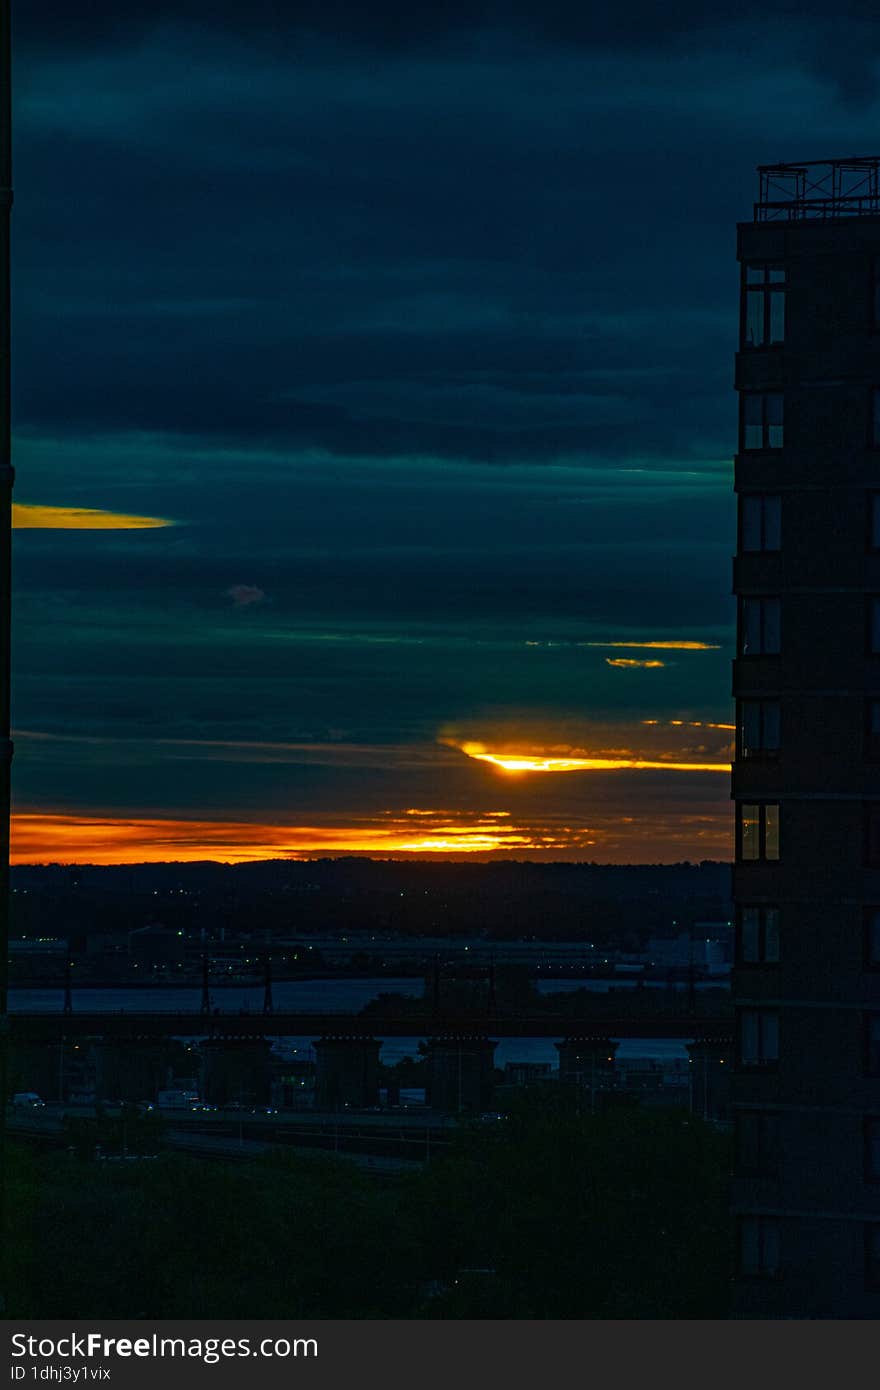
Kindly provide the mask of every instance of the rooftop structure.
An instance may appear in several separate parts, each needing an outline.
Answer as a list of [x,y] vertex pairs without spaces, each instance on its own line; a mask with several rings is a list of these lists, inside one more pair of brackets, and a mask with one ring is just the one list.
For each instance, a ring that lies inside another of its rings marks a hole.
[[758,166],[759,198],[754,207],[754,222],[838,218],[880,214],[880,157],[855,156],[842,159]]

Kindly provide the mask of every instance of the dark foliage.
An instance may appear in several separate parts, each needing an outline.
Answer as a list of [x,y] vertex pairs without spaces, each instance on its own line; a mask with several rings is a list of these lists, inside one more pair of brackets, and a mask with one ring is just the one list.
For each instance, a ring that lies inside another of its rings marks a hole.
[[11,1316],[25,1318],[301,1317],[352,1318],[709,1318],[726,1314],[729,1258],[726,1207],[727,1141],[683,1112],[649,1116],[633,1109],[583,1116],[566,1096],[549,1093],[526,1096],[511,1117],[464,1131],[453,1154],[414,1177],[380,1185],[344,1159],[282,1155],[235,1165],[170,1156],[111,1162],[12,1150],[7,1176],[7,1222],[3,1250]]

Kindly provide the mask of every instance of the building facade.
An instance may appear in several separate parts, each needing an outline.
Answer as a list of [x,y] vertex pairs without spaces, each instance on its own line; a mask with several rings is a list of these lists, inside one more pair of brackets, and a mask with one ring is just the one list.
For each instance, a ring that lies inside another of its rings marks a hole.
[[738,1264],[734,1313],[741,1317],[860,1318],[880,1316],[880,187],[880,160],[860,159],[763,168],[754,221],[739,225],[740,339],[735,382],[739,397],[739,441],[735,469],[739,532],[733,572],[739,623],[732,685],[737,704],[737,742],[732,791],[736,810],[736,938],[734,980],[737,1032],[733,1101],[737,1161],[733,1189]]

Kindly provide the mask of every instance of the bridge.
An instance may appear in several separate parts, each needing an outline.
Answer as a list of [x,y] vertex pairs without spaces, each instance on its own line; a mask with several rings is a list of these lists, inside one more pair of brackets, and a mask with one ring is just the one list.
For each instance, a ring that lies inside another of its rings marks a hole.
[[119,1039],[128,1041],[173,1038],[240,1039],[270,1037],[400,1037],[475,1036],[505,1038],[613,1037],[721,1041],[732,1037],[734,1023],[732,1014],[705,1015],[689,1011],[637,1010],[606,1012],[600,1008],[578,1017],[549,1013],[525,1014],[502,1012],[416,1012],[393,1014],[283,1011],[260,1013],[208,1013],[189,1011],[150,1012],[16,1012],[8,1015],[8,1036],[13,1043],[47,1043],[85,1038]]

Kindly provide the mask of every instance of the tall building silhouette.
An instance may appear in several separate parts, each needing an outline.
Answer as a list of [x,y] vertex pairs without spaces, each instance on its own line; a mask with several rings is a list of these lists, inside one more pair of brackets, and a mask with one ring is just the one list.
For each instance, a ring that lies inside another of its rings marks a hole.
[[856,1318],[880,1316],[880,158],[762,167],[753,221],[739,225],[740,343],[735,369],[740,413],[735,485],[738,496],[738,540],[734,571],[739,624],[733,682],[737,705],[737,744],[732,791],[736,808],[736,966],[737,1052],[734,1082],[736,1161],[734,1196],[738,1259],[735,1311],[743,1317]]

